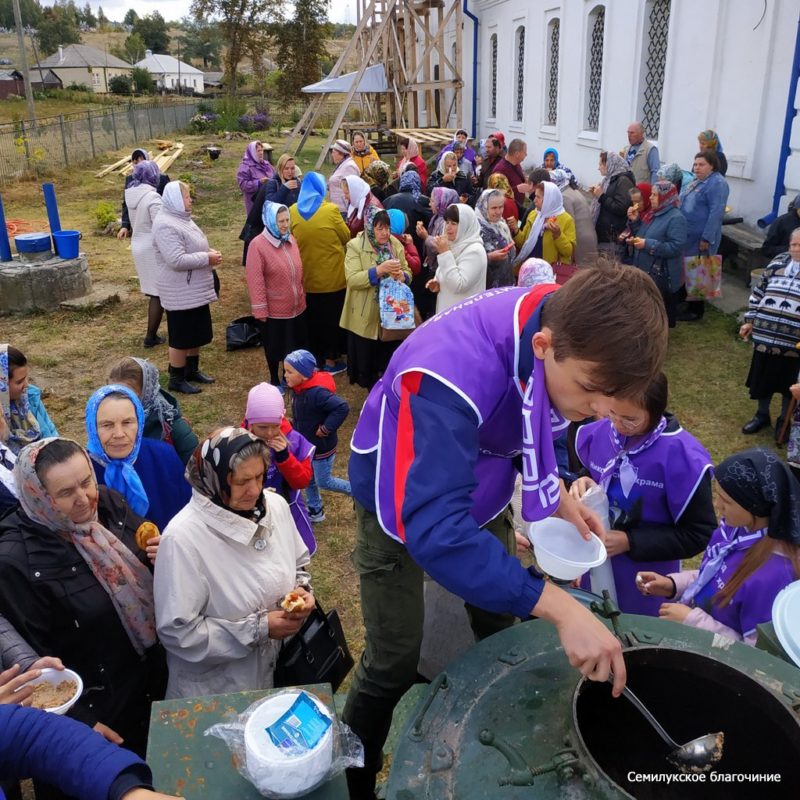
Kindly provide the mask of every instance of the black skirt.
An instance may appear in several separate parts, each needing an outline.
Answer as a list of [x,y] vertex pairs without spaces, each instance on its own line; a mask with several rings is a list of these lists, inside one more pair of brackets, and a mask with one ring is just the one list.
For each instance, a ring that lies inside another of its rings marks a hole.
[[269,318],[265,321],[259,323],[265,355],[268,362],[282,361],[288,353],[298,349],[305,349],[307,345],[306,311],[295,317],[286,319]]
[[350,384],[355,384],[369,390],[374,386],[385,370],[393,354],[402,343],[402,341],[395,341],[385,342],[364,338],[350,331],[348,332],[347,371]]
[[346,333],[340,326],[340,320],[345,301],[346,289],[330,292],[306,293],[307,310],[306,308],[309,348],[317,359],[318,366],[322,367],[326,358],[334,360],[347,351]]
[[777,393],[788,394],[790,386],[798,382],[798,373],[800,369],[800,358],[792,356],[769,354],[754,349],[749,372],[745,384],[750,389],[750,398],[756,400],[772,396]]
[[213,333],[210,306],[207,304],[196,308],[183,310],[166,311],[167,319],[169,347],[180,350],[189,350],[209,344],[213,339]]

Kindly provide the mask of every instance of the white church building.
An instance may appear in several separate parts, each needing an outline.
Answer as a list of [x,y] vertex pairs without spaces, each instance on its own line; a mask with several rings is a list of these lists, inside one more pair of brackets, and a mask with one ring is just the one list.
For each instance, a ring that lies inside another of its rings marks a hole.
[[[707,128],[717,131],[727,158],[731,211],[752,225],[771,212],[777,182],[787,187],[777,212],[783,213],[789,200],[800,191],[800,115],[786,123],[787,116],[800,107],[796,76],[800,70],[800,2],[792,0],[465,0],[462,31],[464,96],[462,124],[478,138],[502,129],[507,139],[522,137],[528,144],[527,166],[539,165],[544,149],[552,146],[585,186],[600,180],[597,168],[599,151],[627,147],[626,128],[632,120],[642,120],[649,138],[657,143],[662,163],[676,162],[689,170],[698,147],[697,134]],[[455,51],[455,29],[447,30],[447,47]],[[785,128],[790,134],[783,161],[780,156]]]

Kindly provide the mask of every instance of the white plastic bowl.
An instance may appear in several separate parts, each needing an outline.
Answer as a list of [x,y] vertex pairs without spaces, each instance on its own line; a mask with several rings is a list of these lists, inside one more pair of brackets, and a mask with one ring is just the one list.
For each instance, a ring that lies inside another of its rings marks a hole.
[[603,543],[595,534],[591,534],[591,540],[585,540],[574,525],[561,519],[551,517],[544,520],[529,524],[527,532],[540,570],[553,577],[561,580],[574,580],[590,570],[603,564],[607,557],[606,549]]
[[80,676],[75,672],[69,669],[59,670],[52,668],[44,668],[39,678],[27,684],[33,686],[44,683],[48,683],[56,686],[64,681],[75,681],[77,685],[77,689],[72,698],[60,706],[51,708],[43,709],[48,712],[59,715],[64,715],[77,701],[83,692],[83,682]]
[[775,631],[781,645],[795,664],[800,668],[800,581],[794,581],[779,592],[773,603],[772,610],[772,620]]
[[[318,744],[312,749],[300,755],[289,754],[276,747],[265,729],[272,724],[289,709],[300,695],[300,691],[288,691],[270,697],[261,704],[247,721],[244,733],[247,769],[258,789],[264,788],[277,795],[288,797],[297,797],[306,793],[324,779],[331,766],[333,758],[333,726],[329,727]],[[331,717],[330,710],[311,692],[306,692],[325,716]]]

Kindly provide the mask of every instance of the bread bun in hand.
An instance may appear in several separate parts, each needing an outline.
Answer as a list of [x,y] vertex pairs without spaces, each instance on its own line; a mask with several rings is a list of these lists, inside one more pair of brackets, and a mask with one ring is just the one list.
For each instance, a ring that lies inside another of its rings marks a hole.
[[158,528],[154,523],[145,520],[137,529],[135,535],[136,544],[142,551],[146,550],[149,540],[159,536],[160,532]]
[[305,598],[296,591],[290,591],[283,599],[280,604],[283,609],[288,612],[293,612],[303,610],[305,607]]

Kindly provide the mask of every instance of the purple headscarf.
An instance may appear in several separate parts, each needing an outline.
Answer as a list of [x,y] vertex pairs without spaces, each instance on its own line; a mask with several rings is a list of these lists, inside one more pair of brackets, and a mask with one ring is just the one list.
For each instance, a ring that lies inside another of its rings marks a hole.
[[138,163],[134,166],[130,188],[134,188],[144,184],[148,185],[156,189],[158,188],[161,172],[157,164],[153,161],[145,160]]
[[436,212],[432,217],[428,226],[428,231],[430,235],[436,236],[441,234],[444,228],[444,214],[447,208],[452,205],[461,202],[458,193],[452,188],[439,186],[433,189],[431,196],[431,201],[436,207]]

